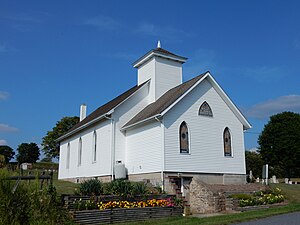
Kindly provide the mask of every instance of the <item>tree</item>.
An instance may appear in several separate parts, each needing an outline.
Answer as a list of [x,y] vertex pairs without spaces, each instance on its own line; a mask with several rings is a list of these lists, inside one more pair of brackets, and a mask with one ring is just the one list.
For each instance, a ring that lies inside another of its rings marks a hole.
[[273,169],[275,175],[282,177],[300,177],[300,114],[291,112],[283,112],[270,117],[270,121],[265,125],[263,130],[258,139],[260,153],[264,163],[268,163]]
[[44,137],[42,142],[43,150],[47,157],[56,158],[60,157],[59,156],[59,146],[57,142],[56,143],[56,139],[60,137],[69,131],[73,126],[79,122],[79,117],[75,116],[73,117],[64,117],[59,121],[57,122],[55,127],[53,127],[51,131],[48,131],[46,136]]
[[15,154],[12,148],[6,145],[2,145],[4,146],[0,146],[0,154],[4,156],[5,160],[5,162],[6,164],[10,162],[9,161],[13,158]]
[[34,163],[39,159],[40,151],[39,153],[39,148],[36,143],[23,143],[19,145],[17,149],[18,151],[17,157],[16,157],[18,162],[21,164],[22,163]]
[[260,154],[256,152],[254,152],[247,151],[245,152],[246,166],[246,170],[248,175],[250,172],[251,169],[254,177],[261,177],[262,173],[263,161]]

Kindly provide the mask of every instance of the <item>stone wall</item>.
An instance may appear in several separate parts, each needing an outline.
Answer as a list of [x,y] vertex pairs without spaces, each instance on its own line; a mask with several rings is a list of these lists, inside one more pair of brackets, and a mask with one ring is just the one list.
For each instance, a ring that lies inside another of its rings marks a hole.
[[195,176],[192,181],[190,185],[190,189],[189,196],[190,201],[191,213],[213,213],[220,212],[225,210],[226,200],[224,193],[220,192],[216,192],[210,189],[210,185],[208,185],[200,180],[202,179],[196,176]]
[[231,210],[235,208],[236,204],[234,204],[233,200],[227,198],[230,194],[237,193],[251,193],[268,189],[268,187],[263,185],[257,184],[233,184],[229,185],[219,184],[208,184],[203,182],[201,176],[194,176],[190,185],[189,196],[189,202],[191,209],[191,213],[215,213],[227,210]]
[[111,176],[101,176],[99,177],[85,177],[71,178],[61,179],[63,180],[75,183],[81,183],[87,180],[98,178],[97,179],[104,183],[110,182],[111,180]]

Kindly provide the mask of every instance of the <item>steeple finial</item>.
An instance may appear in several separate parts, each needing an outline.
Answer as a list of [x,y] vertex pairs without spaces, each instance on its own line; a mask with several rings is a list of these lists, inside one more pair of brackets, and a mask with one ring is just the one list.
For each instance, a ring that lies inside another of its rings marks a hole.
[[160,40],[158,40],[157,47],[157,48],[161,48],[161,44]]

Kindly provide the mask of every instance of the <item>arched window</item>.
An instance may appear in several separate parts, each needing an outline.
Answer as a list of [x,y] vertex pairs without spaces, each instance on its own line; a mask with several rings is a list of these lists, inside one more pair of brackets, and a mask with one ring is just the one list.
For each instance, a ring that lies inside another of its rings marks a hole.
[[82,161],[82,140],[80,136],[78,144],[78,166],[80,166]]
[[70,161],[70,143],[68,143],[67,146],[67,153],[66,164],[66,168],[69,169]]
[[96,131],[94,131],[93,136],[93,162],[96,162],[97,158],[97,135]]
[[197,114],[204,116],[213,117],[213,114],[211,109],[209,105],[205,100],[200,107],[199,109],[199,113]]
[[232,156],[231,140],[231,136],[230,131],[228,127],[227,126],[224,130],[223,136],[224,148],[224,156]]
[[189,139],[188,128],[186,122],[182,122],[179,129],[179,133],[180,147],[180,153],[189,153]]

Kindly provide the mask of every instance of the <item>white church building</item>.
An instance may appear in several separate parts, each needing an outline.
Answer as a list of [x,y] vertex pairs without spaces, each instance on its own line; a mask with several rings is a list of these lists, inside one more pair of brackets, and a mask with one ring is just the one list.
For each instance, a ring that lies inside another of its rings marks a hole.
[[131,88],[86,116],[86,105],[81,105],[80,121],[67,133],[58,139],[60,144],[59,179],[70,180],[76,182],[80,182],[87,179],[96,178],[105,182],[118,178],[127,178],[134,181],[145,181],[168,189],[169,183],[175,181],[177,185],[182,186],[190,181],[192,177],[197,175],[205,182],[222,184],[245,183],[245,160],[244,131],[252,127],[247,120],[218,84],[210,72],[206,72],[182,83],[182,66],[188,59],[162,49],[159,42],[157,48],[148,52],[132,64],[137,70],[137,85]]

